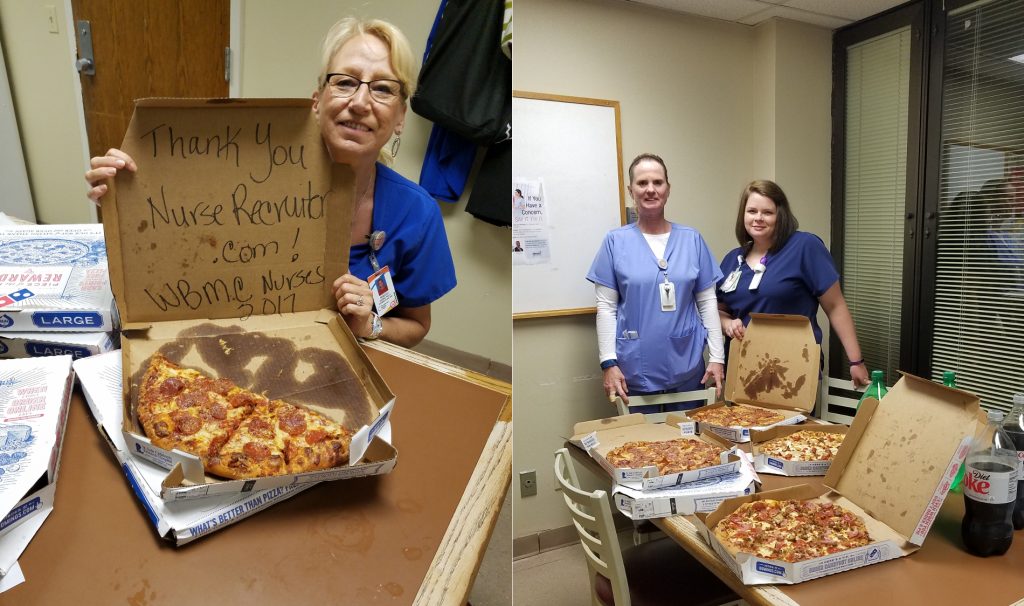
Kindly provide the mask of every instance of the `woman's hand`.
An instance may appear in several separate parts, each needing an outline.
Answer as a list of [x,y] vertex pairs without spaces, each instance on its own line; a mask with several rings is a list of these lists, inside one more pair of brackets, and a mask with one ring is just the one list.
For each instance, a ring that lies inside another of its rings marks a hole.
[[134,173],[138,167],[132,158],[120,150],[111,147],[104,156],[94,157],[90,160],[91,169],[85,173],[85,179],[91,187],[87,195],[95,204],[100,205],[100,199],[108,192],[108,186],[104,181],[115,178],[118,170],[124,169]]
[[868,372],[864,364],[859,364],[850,366],[851,379],[855,386],[866,386],[870,384],[870,380]]
[[605,392],[609,396],[609,400],[613,402],[616,395],[620,396],[624,403],[628,405],[628,388],[623,374],[617,366],[611,366],[603,371],[603,384]]
[[716,389],[716,397],[720,398],[721,397],[724,384],[723,375],[724,377],[724,364],[717,362],[710,362],[702,379],[700,384],[707,386],[707,382],[709,378],[713,379]]
[[353,333],[359,337],[370,336],[372,329],[371,313],[373,304],[373,298],[367,282],[361,280],[350,274],[345,274],[334,281],[332,288],[337,308]]
[[745,327],[741,319],[734,318],[722,323],[723,333],[727,336],[734,339],[743,339],[745,332]]

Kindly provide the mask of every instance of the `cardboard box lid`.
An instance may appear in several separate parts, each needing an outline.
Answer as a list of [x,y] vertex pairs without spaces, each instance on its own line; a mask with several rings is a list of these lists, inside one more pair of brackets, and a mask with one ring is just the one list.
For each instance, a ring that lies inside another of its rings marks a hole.
[[354,185],[350,168],[330,161],[308,99],[146,99],[138,101],[121,148],[137,162],[138,172],[119,171],[112,190],[103,204],[104,231],[107,243],[111,284],[124,326],[129,329],[164,320],[233,318],[334,308],[331,281],[347,271]]
[[825,485],[835,490],[905,537],[913,535],[943,478],[951,461],[965,437],[974,435],[980,412],[980,401],[972,394],[945,386],[904,372],[902,377],[880,402],[868,400],[863,403],[824,481]]
[[752,313],[743,340],[731,340],[724,396],[728,401],[772,408],[779,408],[809,412],[813,410],[818,391],[820,362],[820,347],[816,342],[808,320],[805,316],[793,315]]

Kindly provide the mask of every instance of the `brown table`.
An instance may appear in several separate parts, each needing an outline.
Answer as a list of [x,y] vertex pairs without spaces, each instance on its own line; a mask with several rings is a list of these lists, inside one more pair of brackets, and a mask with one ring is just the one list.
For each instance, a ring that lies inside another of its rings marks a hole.
[[[1018,531],[1009,552],[1001,557],[979,558],[965,552],[960,535],[960,524],[964,512],[962,494],[949,494],[921,549],[909,556],[840,573],[793,585],[744,585],[701,537],[697,529],[700,522],[695,516],[677,516],[652,520],[656,525],[731,587],[751,605],[777,606],[886,606],[890,605],[965,606],[1010,605],[1024,598],[1024,530]],[[757,488],[759,492],[805,483],[820,485],[824,477],[818,476],[800,478],[760,474],[763,484]],[[607,475],[586,453],[577,447],[569,445],[572,457],[597,473]]]
[[201,603],[294,604],[464,604],[511,478],[511,386],[391,345],[373,343],[367,353],[398,398],[393,418],[393,439],[399,454],[397,469],[385,476],[323,483],[252,517],[177,549],[159,538],[98,432],[80,393],[73,395],[53,511],[19,561],[27,582],[0,595],[0,604],[119,604],[140,605]]

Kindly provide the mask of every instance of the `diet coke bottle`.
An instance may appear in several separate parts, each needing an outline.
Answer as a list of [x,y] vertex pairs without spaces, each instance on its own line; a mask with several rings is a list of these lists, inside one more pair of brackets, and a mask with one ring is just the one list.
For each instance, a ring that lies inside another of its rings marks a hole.
[[1011,440],[1016,450],[1018,461],[1017,471],[1018,475],[1017,494],[1012,520],[1014,528],[1018,530],[1024,528],[1024,392],[1013,395],[1013,407],[1005,419],[1002,427]]
[[1001,427],[1003,416],[1002,412],[991,410],[988,414],[988,425],[972,446],[967,458],[963,486],[965,502],[965,513],[962,523],[962,537],[968,552],[983,557],[1004,554],[1009,548],[1013,538],[1012,516],[1017,492],[1017,459],[1015,447]]

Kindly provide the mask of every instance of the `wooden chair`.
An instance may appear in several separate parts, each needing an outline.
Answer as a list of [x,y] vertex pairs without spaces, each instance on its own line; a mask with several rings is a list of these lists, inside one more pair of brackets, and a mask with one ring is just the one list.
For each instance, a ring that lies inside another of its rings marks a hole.
[[818,417],[825,421],[850,425],[853,419],[851,412],[855,413],[863,389],[858,390],[851,381],[826,376],[822,381],[821,406]]
[[606,491],[585,492],[579,489],[578,478],[566,447],[556,451],[554,467],[556,478],[580,538],[589,572],[593,606],[645,606],[649,605],[712,606],[733,603],[739,598],[731,589],[675,542],[668,539],[652,541],[621,552]]
[[[614,401],[618,409],[620,415],[631,414],[629,409],[642,406],[691,401],[700,401],[707,405],[716,402],[716,391],[713,386],[705,389],[646,396],[630,396],[628,406],[620,397],[616,396]],[[646,419],[652,422],[664,422],[668,413],[650,413],[645,415]]]

